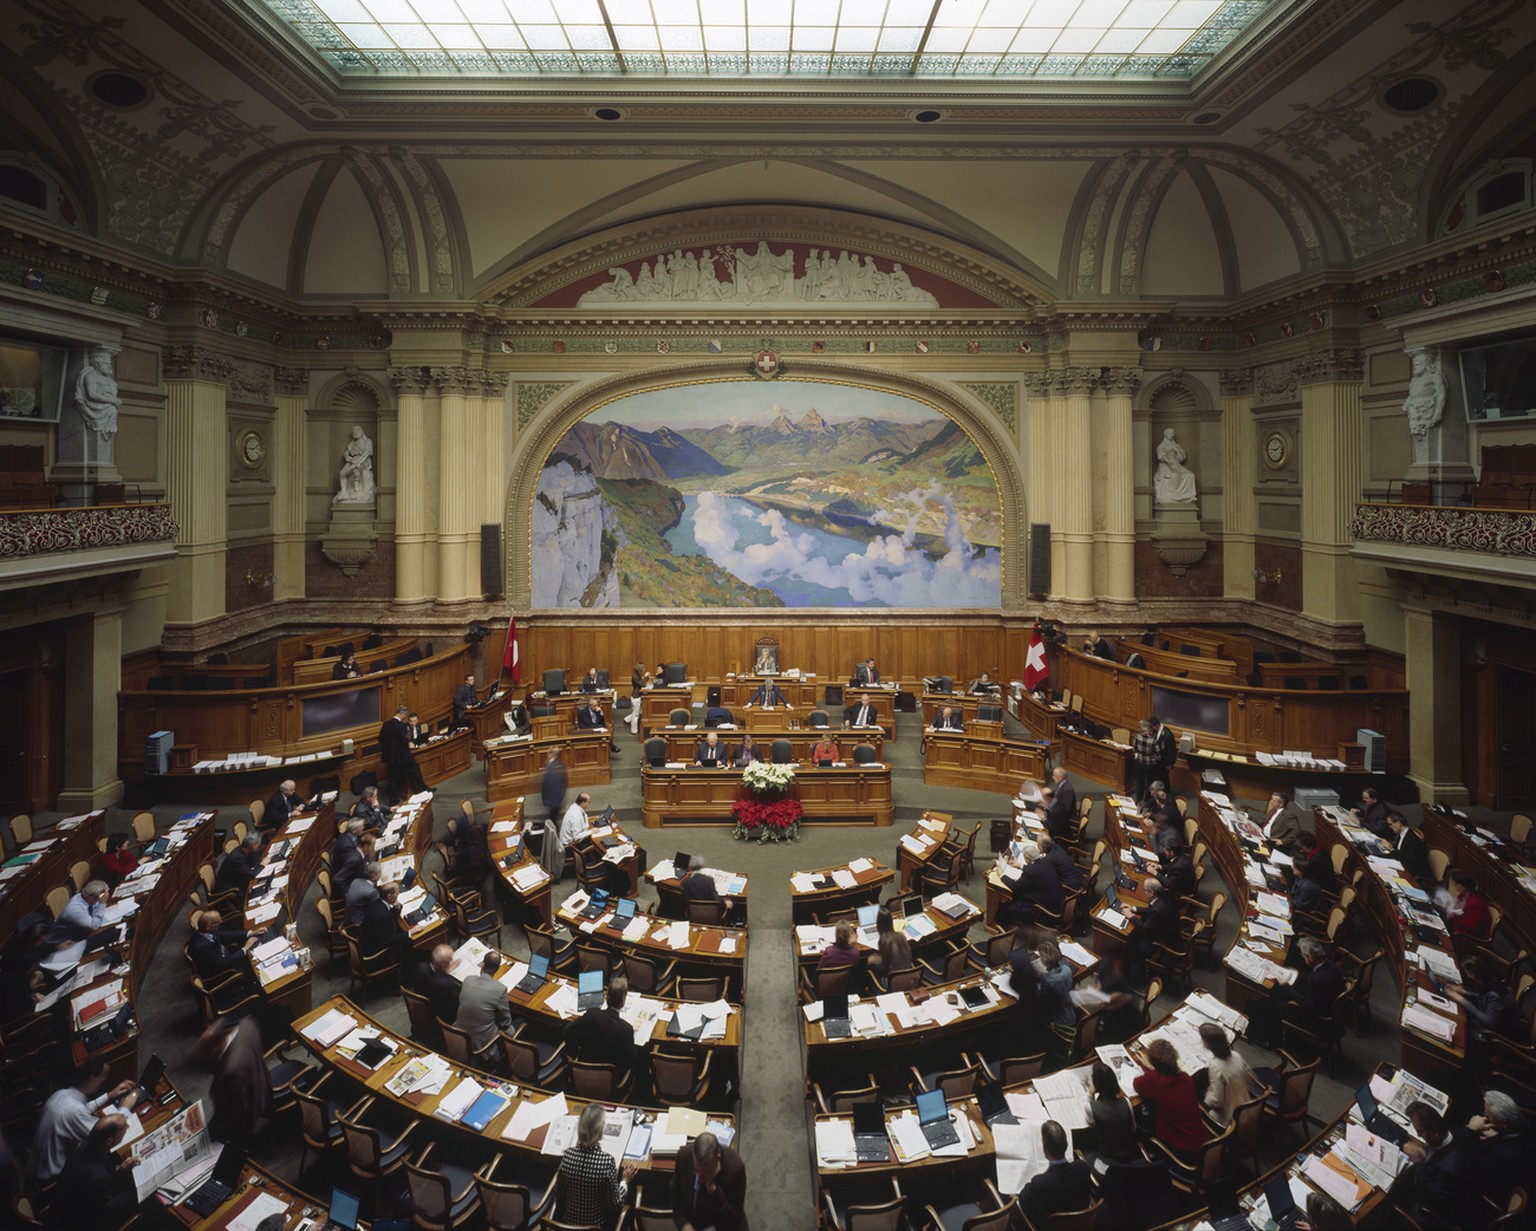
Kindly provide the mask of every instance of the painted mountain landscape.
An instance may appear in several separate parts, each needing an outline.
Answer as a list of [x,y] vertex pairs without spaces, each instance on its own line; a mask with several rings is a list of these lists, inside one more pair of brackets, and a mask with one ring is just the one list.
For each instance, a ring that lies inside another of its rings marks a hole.
[[532,522],[533,605],[542,608],[687,607],[721,606],[985,608],[1001,604],[1000,513],[994,481],[978,450],[960,427],[925,404],[888,392],[822,382],[783,380],[704,383],[649,391],[607,405],[571,429],[547,459],[536,488]]

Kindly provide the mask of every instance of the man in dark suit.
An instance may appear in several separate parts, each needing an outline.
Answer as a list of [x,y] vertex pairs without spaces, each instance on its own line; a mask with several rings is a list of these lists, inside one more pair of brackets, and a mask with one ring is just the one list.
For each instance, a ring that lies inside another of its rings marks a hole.
[[1061,802],[1068,815],[1075,819],[1079,809],[1078,795],[1065,769],[1059,766],[1052,770],[1051,779],[1057,800]]
[[262,821],[263,829],[280,829],[286,824],[290,814],[302,806],[302,802],[297,795],[297,782],[289,778],[280,784],[278,789],[266,803]]
[[699,766],[716,767],[728,764],[728,748],[720,743],[718,732],[711,731],[697,744],[693,763]]
[[409,981],[414,972],[414,953],[409,934],[401,928],[398,901],[398,883],[392,881],[380,884],[378,893],[369,897],[363,905],[358,931],[361,950],[365,958],[388,951],[399,967],[403,978]]
[[55,1193],[48,1210],[48,1223],[62,1228],[123,1226],[139,1203],[130,1161],[119,1157],[116,1150],[128,1127],[128,1118],[119,1114],[103,1114],[91,1127],[84,1143],[59,1173]]
[[1143,809],[1145,815],[1154,822],[1163,821],[1170,825],[1182,835],[1183,817],[1177,806],[1176,802],[1170,795],[1164,783],[1160,781],[1151,784]]
[[1043,1228],[1048,1218],[1056,1213],[1086,1209],[1092,1202],[1090,1183],[1090,1169],[1087,1163],[1067,1158],[1068,1143],[1065,1129],[1057,1121],[1049,1120],[1042,1125],[1041,1140],[1048,1162],[1046,1170],[1033,1178],[1020,1194],[1020,1205],[1030,1225]]
[[1112,662],[1116,660],[1115,652],[1109,641],[1097,632],[1090,632],[1085,640],[1084,652],[1095,657]]
[[736,1151],[720,1144],[713,1133],[703,1132],[677,1152],[672,1184],[672,1202],[674,1221],[679,1231],[749,1231],[745,1208],[746,1178],[744,1162]]
[[352,811],[352,816],[362,820],[365,828],[376,831],[382,831],[388,823],[388,811],[382,806],[377,786],[365,786]]
[[233,1019],[225,1017],[214,1020],[194,1046],[194,1056],[214,1067],[211,1089],[213,1112],[208,1123],[212,1139],[248,1150],[254,1138],[259,1121],[269,1113],[272,1091],[258,1024],[253,1018]]
[[409,713],[408,707],[402,706],[380,728],[379,741],[389,775],[388,784],[392,805],[406,797],[403,788],[408,785],[413,787],[413,793],[428,790],[410,744],[409,731],[405,720]]
[[1132,927],[1127,942],[1127,949],[1131,956],[1142,961],[1151,955],[1157,944],[1170,944],[1178,934],[1180,916],[1176,900],[1154,879],[1145,883],[1150,896],[1148,904],[1133,911]]
[[972,680],[967,690],[971,695],[989,695],[999,690],[998,686],[991,681],[989,673],[983,672],[976,679]]
[[[595,699],[589,699],[576,711],[576,724],[578,730],[607,730],[607,720],[601,708]],[[618,752],[619,748],[615,741],[610,740],[610,751]]]
[[947,730],[960,731],[964,728],[961,714],[949,706],[945,706],[935,718],[932,726],[932,730]]
[[427,743],[431,736],[430,727],[422,723],[417,713],[413,712],[408,715],[407,722],[408,739],[411,746],[415,747]]
[[1073,890],[1083,887],[1087,882],[1086,872],[1077,865],[1067,850],[1048,834],[1041,837],[1038,846],[1042,856],[1056,871],[1064,889]]
[[880,674],[876,666],[875,659],[871,657],[856,666],[854,676],[855,685],[866,686],[877,685],[880,681]]
[[1041,789],[1041,803],[1043,807],[1044,824],[1049,834],[1060,841],[1067,841],[1072,837],[1075,826],[1075,815],[1063,802],[1059,794],[1052,785]]
[[781,705],[788,710],[793,708],[776,682],[769,680],[759,685],[749,705],[754,705],[764,708],[773,708]]
[[1386,839],[1390,838],[1389,820],[1391,809],[1380,797],[1376,789],[1367,786],[1362,792],[1361,806],[1351,810],[1361,825],[1377,836]]
[[844,714],[845,724],[856,727],[878,726],[879,722],[876,712],[867,694],[860,696],[858,703],[847,707]]
[[1316,1031],[1321,1024],[1332,1020],[1336,1003],[1345,986],[1344,976],[1329,958],[1326,946],[1316,938],[1304,936],[1299,939],[1297,946],[1306,968],[1295,984],[1278,988],[1279,1006],[1272,1000],[1254,1004],[1250,1010],[1251,1025],[1249,1037],[1261,1047],[1279,1041],[1281,1021],[1291,1021],[1310,1031]]
[[332,680],[345,680],[359,678],[363,674],[361,666],[357,662],[355,654],[349,652],[341,657],[333,667]]
[[460,990],[459,982],[448,972],[454,956],[453,948],[445,943],[434,947],[430,960],[422,969],[418,976],[416,990],[427,997],[430,1002],[435,1017],[445,1022],[453,1022],[458,1014]]
[[1432,878],[1426,845],[1421,835],[1407,823],[1406,819],[1399,814],[1393,813],[1387,818],[1394,853],[1404,866],[1405,870],[1416,880],[1426,881]]
[[221,931],[222,917],[218,911],[209,910],[203,912],[199,918],[197,931],[188,943],[187,952],[199,977],[206,981],[233,969],[250,978],[251,974],[249,953],[258,943],[258,938],[241,929]]
[[473,672],[465,675],[463,684],[456,689],[453,699],[453,719],[455,727],[465,722],[466,711],[478,705],[478,695],[476,687],[476,678]]
[[1404,1143],[1403,1152],[1409,1157],[1414,1184],[1410,1215],[1421,1224],[1465,1226],[1462,1210],[1468,1195],[1466,1158],[1460,1145],[1450,1134],[1442,1115],[1425,1101],[1415,1101],[1406,1109],[1415,1139]]
[[622,1084],[632,1071],[635,1063],[634,1028],[621,1015],[629,991],[627,978],[617,977],[609,981],[606,1004],[586,1010],[567,1026],[566,1035],[572,1058],[588,1063],[611,1064],[618,1068],[617,1079]]
[[1155,714],[1150,717],[1153,727],[1153,733],[1158,747],[1163,779],[1168,780],[1170,772],[1177,762],[1179,753],[1176,739],[1173,733]]
[[1160,857],[1160,867],[1156,878],[1173,898],[1191,897],[1196,891],[1196,875],[1193,860],[1187,848],[1181,845],[1165,847]]
[[365,830],[365,821],[360,817],[349,818],[346,830],[338,836],[332,848],[333,856],[332,888],[335,895],[345,895],[353,880],[362,875],[366,864],[366,860],[359,846],[359,839]]
[[1008,911],[1015,926],[1034,922],[1039,908],[1043,908],[1052,914],[1059,914],[1065,901],[1059,873],[1046,859],[1041,858],[1039,849],[1032,841],[1023,844],[1024,863],[1012,885],[1012,896]]
[[705,859],[700,855],[691,855],[689,861],[689,869],[681,883],[681,892],[685,901],[720,901],[721,897],[713,879],[703,871]]
[[214,893],[222,893],[226,891],[246,892],[265,862],[261,851],[262,838],[259,832],[247,833],[239,847],[225,856],[218,869],[213,888]]

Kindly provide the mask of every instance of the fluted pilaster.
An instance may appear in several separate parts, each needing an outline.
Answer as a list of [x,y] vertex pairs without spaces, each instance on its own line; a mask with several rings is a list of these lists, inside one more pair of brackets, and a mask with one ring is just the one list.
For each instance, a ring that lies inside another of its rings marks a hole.
[[309,373],[306,369],[280,368],[276,371],[277,398],[272,455],[273,503],[274,599],[301,598],[305,595],[306,431]]
[[1362,417],[1361,384],[1364,357],[1356,350],[1318,352],[1298,362],[1302,415],[1300,458],[1306,497],[1302,504],[1301,532],[1303,561],[1303,613],[1337,624],[1359,620],[1359,596],[1349,555],[1351,540],[1348,527],[1362,488]]
[[483,469],[480,445],[482,438],[478,414],[470,415],[471,399],[478,413],[481,385],[478,373],[461,367],[435,368],[432,374],[439,396],[438,573],[438,598],[443,601],[453,601],[478,595],[478,485]]
[[1103,529],[1105,560],[1105,598],[1110,601],[1129,602],[1135,599],[1135,551],[1133,465],[1133,398],[1142,376],[1137,368],[1106,368],[1102,375],[1103,398],[1098,404],[1095,444],[1104,461],[1105,475],[1101,490],[1104,514]]
[[1223,499],[1224,518],[1223,535],[1224,590],[1227,596],[1250,598],[1255,596],[1256,473],[1257,443],[1252,413],[1253,397],[1253,377],[1251,368],[1224,370],[1220,375],[1222,419]]
[[419,469],[419,461],[427,454],[426,396],[429,384],[427,371],[421,367],[390,368],[389,378],[397,396],[398,475],[396,501],[396,598],[401,601],[415,601],[431,597],[427,565],[430,541],[426,485]]
[[227,474],[226,389],[223,383],[232,368],[228,357],[202,347],[166,347],[162,356],[166,390],[167,494],[178,528],[178,551],[167,596],[167,621],[173,623],[195,623],[224,613],[227,522]]
[[1088,602],[1094,598],[1093,569],[1091,398],[1100,381],[1098,369],[1072,368],[1056,372],[1057,418],[1055,433],[1060,449],[1053,447],[1053,456],[1060,459],[1055,471],[1060,476],[1057,524],[1060,530],[1062,565],[1057,593],[1070,600]]

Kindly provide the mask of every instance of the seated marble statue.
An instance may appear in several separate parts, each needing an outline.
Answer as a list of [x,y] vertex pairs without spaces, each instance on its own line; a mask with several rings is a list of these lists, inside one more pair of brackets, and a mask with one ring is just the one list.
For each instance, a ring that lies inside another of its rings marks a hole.
[[1194,503],[1197,497],[1195,474],[1182,464],[1188,459],[1187,451],[1176,441],[1174,428],[1167,428],[1155,452],[1159,461],[1153,477],[1155,500],[1158,505]]

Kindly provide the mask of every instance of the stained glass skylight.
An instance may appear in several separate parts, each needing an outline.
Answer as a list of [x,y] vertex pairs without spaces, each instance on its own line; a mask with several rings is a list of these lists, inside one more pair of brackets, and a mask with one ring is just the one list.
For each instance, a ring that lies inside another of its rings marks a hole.
[[266,7],[337,71],[346,76],[781,78],[878,78],[1054,80],[1189,80],[1279,0],[262,0]]

